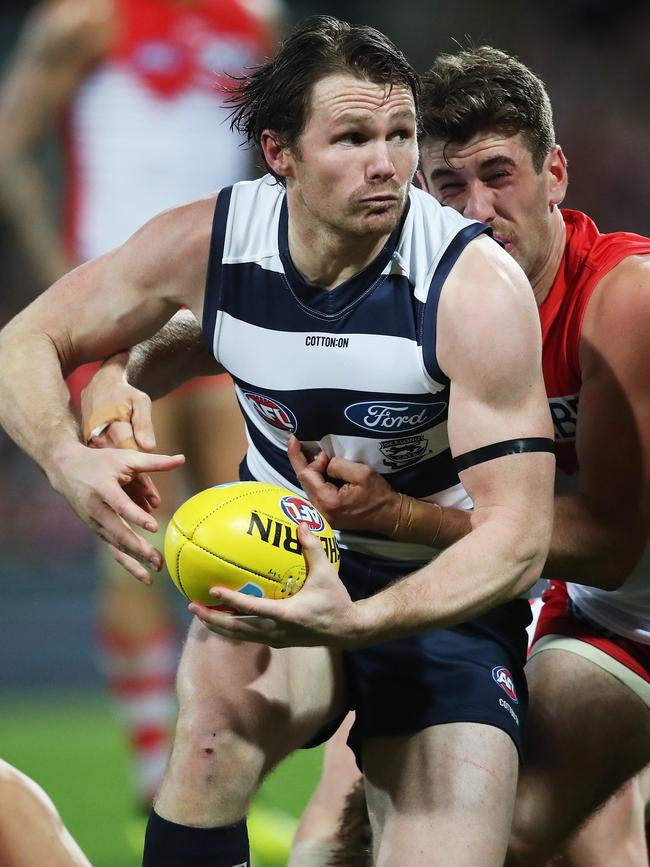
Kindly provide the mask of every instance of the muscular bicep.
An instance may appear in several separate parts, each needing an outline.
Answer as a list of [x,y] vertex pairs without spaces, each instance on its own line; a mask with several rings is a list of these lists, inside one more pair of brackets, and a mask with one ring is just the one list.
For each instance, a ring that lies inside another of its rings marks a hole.
[[[541,371],[541,338],[539,320],[531,288],[517,265],[489,239],[485,238],[470,245],[453,269],[441,299],[438,323],[438,355],[441,365],[451,378],[448,431],[451,451],[455,458],[492,445],[518,439],[542,438],[541,448],[551,448],[552,427]],[[529,512],[531,499],[539,498],[548,509],[554,470],[554,458],[548,451],[531,451],[486,460],[478,454],[473,465],[462,471],[461,479],[474,502],[475,512],[481,508],[506,509],[524,515]]]
[[183,305],[198,319],[201,315],[214,202],[213,197],[165,212],[149,222],[121,247],[83,265],[63,277],[39,297],[15,319],[12,328],[21,329],[24,336],[44,334],[53,342],[65,371],[89,361],[102,359],[141,342],[159,330]]

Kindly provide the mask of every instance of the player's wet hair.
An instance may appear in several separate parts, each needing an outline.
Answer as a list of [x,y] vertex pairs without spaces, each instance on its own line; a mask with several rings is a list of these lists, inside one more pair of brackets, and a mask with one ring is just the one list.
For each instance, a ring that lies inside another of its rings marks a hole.
[[422,78],[420,130],[422,138],[429,137],[450,144],[464,144],[477,134],[489,131],[510,135],[521,134],[531,154],[534,168],[539,173],[546,157],[556,143],[551,104],[543,82],[529,69],[514,57],[490,46],[482,46],[439,56]]
[[248,143],[254,143],[260,150],[261,134],[266,129],[272,130],[283,147],[295,147],[307,122],[313,86],[325,76],[340,73],[349,73],[376,84],[403,85],[410,88],[417,105],[420,89],[419,77],[405,57],[383,33],[369,26],[354,26],[330,16],[317,15],[309,18],[291,32],[273,59],[253,69],[250,74],[238,80],[241,85],[231,93],[229,101],[234,110],[231,116],[232,126],[244,135]]

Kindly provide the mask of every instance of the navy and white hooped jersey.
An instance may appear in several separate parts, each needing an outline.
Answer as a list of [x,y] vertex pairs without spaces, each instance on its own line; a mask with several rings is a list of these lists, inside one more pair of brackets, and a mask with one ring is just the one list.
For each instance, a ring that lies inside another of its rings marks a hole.
[[[361,272],[330,291],[305,282],[292,263],[288,246],[288,217],[285,190],[268,176],[221,190],[216,206],[203,314],[203,334],[216,359],[232,374],[246,423],[249,446],[242,476],[301,490],[287,456],[287,438],[294,433],[308,452],[323,451],[366,464],[384,476],[395,490],[447,506],[470,508],[472,504],[455,471],[449,448],[447,429],[449,382],[436,360],[436,325],[438,302],[443,283],[464,247],[487,228],[439,205],[430,195],[412,187],[405,213],[378,256]],[[417,560],[431,560],[435,549],[362,533],[341,530],[340,545],[375,556]]]

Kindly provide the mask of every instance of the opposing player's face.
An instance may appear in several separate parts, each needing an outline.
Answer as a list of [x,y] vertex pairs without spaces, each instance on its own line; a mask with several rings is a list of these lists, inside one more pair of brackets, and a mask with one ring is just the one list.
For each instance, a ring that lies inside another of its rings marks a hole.
[[421,147],[422,176],[427,189],[443,204],[453,207],[467,217],[490,225],[496,238],[503,242],[507,251],[513,256],[533,283],[548,259],[552,242],[552,207],[562,201],[566,188],[566,164],[560,148],[555,148],[546,159],[541,172],[535,172],[531,154],[520,134],[509,136],[490,132],[478,134],[464,145],[447,145],[437,140],[425,139]]
[[398,222],[404,208],[409,186],[417,165],[416,119],[412,93],[408,87],[379,85],[347,74],[335,74],[322,79],[313,88],[309,116],[297,147],[293,149],[292,174],[287,186],[311,218],[336,230],[355,235],[380,235],[390,233]]

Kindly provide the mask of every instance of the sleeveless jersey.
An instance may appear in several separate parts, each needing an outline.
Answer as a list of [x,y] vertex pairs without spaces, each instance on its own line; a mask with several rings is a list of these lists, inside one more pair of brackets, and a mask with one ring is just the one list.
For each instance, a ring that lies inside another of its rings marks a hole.
[[[563,209],[567,237],[564,255],[550,293],[540,307],[543,342],[543,373],[555,430],[557,462],[557,490],[564,493],[576,490],[575,473],[579,470],[575,446],[575,436],[579,407],[581,380],[579,345],[584,313],[592,293],[602,278],[625,258],[634,255],[650,253],[650,239],[629,233],[601,234],[591,219],[581,212]],[[572,583],[567,584],[569,595],[586,615],[614,632],[636,641],[650,644],[650,545],[634,572],[617,591],[609,591]]]
[[[283,485],[302,493],[287,457],[287,438],[294,433],[312,454],[320,450],[371,466],[398,491],[453,507],[468,508],[472,505],[454,470],[447,434],[449,383],[436,360],[436,323],[439,294],[450,270],[467,243],[487,229],[438,204],[431,196],[412,187],[404,216],[377,257],[363,271],[330,291],[306,283],[293,264],[288,249],[288,217],[285,190],[268,176],[258,181],[241,183],[220,192],[215,214],[203,316],[203,332],[214,356],[232,374],[246,423],[249,447],[241,476]],[[340,546],[375,556],[426,561],[435,555],[434,549],[351,531],[338,532]]]
[[240,137],[230,131],[222,87],[234,84],[225,73],[240,75],[243,69],[259,63],[271,48],[265,23],[250,12],[247,0],[198,0],[190,5],[168,0],[115,0],[116,36],[106,58],[90,72],[71,103],[66,120],[68,179],[66,226],[69,249],[77,260],[86,260],[122,243],[138,228],[159,211],[200,197],[227,184],[249,177],[249,157],[240,146]]

